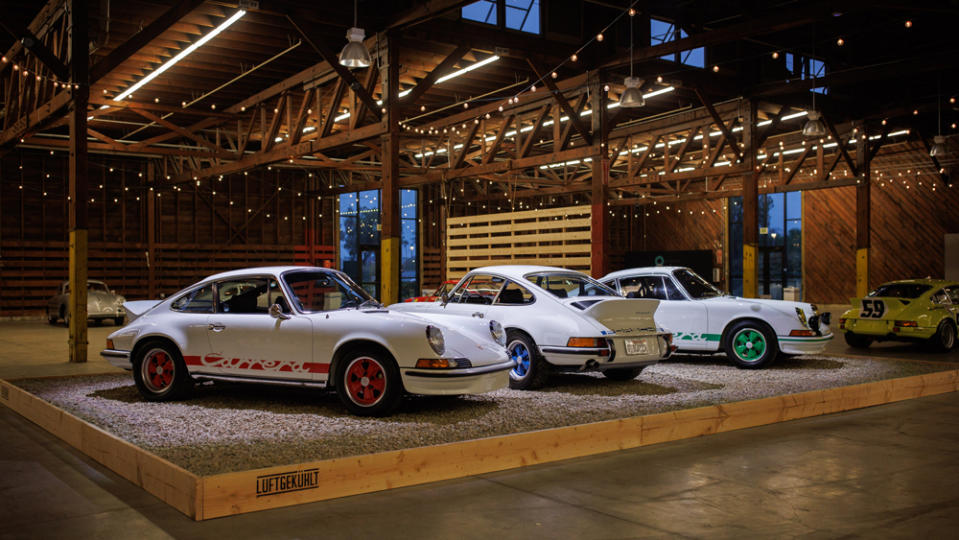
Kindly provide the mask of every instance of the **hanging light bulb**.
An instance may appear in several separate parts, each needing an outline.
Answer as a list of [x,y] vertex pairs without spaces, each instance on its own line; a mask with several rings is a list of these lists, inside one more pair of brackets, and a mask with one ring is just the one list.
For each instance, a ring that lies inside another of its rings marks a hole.
[[351,68],[362,68],[369,67],[371,63],[370,55],[363,41],[365,37],[365,33],[364,29],[357,27],[357,8],[358,0],[354,0],[354,26],[347,31],[347,36],[348,42],[342,50],[339,56],[339,63],[344,66]]
[[937,101],[938,113],[938,135],[934,137],[932,147],[930,148],[929,155],[934,158],[944,156],[946,153],[945,139],[942,133],[941,104],[941,77],[938,83]]
[[817,111],[813,110],[808,112],[808,119],[803,127],[802,132],[803,136],[808,137],[820,137],[825,135],[827,131],[825,126],[821,118],[821,114]]
[[625,78],[624,83],[626,88],[620,98],[620,106],[624,108],[639,108],[645,106],[645,100],[639,88],[641,82],[640,79],[633,76],[633,19],[630,17],[630,76]]

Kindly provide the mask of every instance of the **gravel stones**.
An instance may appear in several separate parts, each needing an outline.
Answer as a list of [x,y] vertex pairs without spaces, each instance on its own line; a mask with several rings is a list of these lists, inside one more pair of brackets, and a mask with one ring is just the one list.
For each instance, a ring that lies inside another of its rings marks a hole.
[[822,389],[950,369],[937,364],[856,358],[811,356],[783,359],[765,370],[739,370],[720,356],[679,355],[644,370],[636,380],[613,382],[596,373],[554,374],[548,387],[539,391],[516,391],[507,389],[476,396],[408,396],[396,414],[385,419],[361,418],[348,415],[333,393],[321,390],[221,383],[200,385],[188,401],[151,404],[140,397],[129,374],[18,380],[15,384],[95,425],[199,475],[205,475],[438,444],[648,414],[686,408]]

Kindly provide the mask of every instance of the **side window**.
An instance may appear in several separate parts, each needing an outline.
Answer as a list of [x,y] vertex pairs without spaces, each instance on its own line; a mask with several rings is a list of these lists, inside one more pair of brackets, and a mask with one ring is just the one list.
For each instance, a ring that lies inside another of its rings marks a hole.
[[668,300],[686,300],[685,296],[682,294],[673,282],[671,278],[667,277],[663,277],[664,281],[666,290],[666,295]]
[[534,300],[532,293],[512,281],[507,281],[506,284],[499,293],[494,303],[498,305],[504,304],[515,305],[521,305],[532,304]]
[[171,305],[171,309],[178,311],[194,313],[213,313],[213,290],[212,283],[203,287],[199,288],[187,293],[176,300]]
[[635,277],[619,279],[623,294],[630,298],[667,299],[661,276],[639,276]]
[[490,305],[503,285],[505,280],[499,277],[488,275],[476,274],[469,281],[455,291],[451,302],[473,304]]
[[950,299],[945,290],[940,290],[933,293],[930,297],[931,301],[936,304],[943,304],[948,305],[952,303]]
[[953,304],[959,305],[959,286],[952,286],[945,289],[947,294],[950,298]]
[[269,297],[270,291],[269,280],[265,278],[234,279],[217,283],[218,311],[224,313],[238,314],[267,313],[269,306]]
[[609,287],[618,293],[621,292],[617,284],[616,280],[608,280],[601,282],[605,285]]

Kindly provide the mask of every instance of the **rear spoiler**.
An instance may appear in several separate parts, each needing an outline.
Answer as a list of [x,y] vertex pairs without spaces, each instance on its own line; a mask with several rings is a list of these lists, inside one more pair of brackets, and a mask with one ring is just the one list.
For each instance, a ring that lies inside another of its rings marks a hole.
[[161,300],[142,300],[140,301],[129,301],[124,303],[123,306],[126,313],[127,321],[128,324],[136,319],[163,301]]

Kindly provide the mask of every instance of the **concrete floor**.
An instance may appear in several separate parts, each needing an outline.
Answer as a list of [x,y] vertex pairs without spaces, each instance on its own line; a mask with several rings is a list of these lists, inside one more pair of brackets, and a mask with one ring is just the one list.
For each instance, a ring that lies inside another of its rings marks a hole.
[[[73,537],[205,538],[221,534],[233,537],[372,537],[559,538],[841,536],[894,537],[953,537],[959,524],[959,392],[911,401],[541,466],[196,523],[2,406],[0,415],[0,538]],[[0,322],[0,378],[104,372],[113,370],[96,355],[111,327],[91,328],[91,362],[79,366],[65,363],[67,330],[40,322]],[[892,358],[959,361],[959,352],[937,356],[914,346],[880,345],[873,352]],[[831,344],[829,353],[850,354],[840,339]]]

